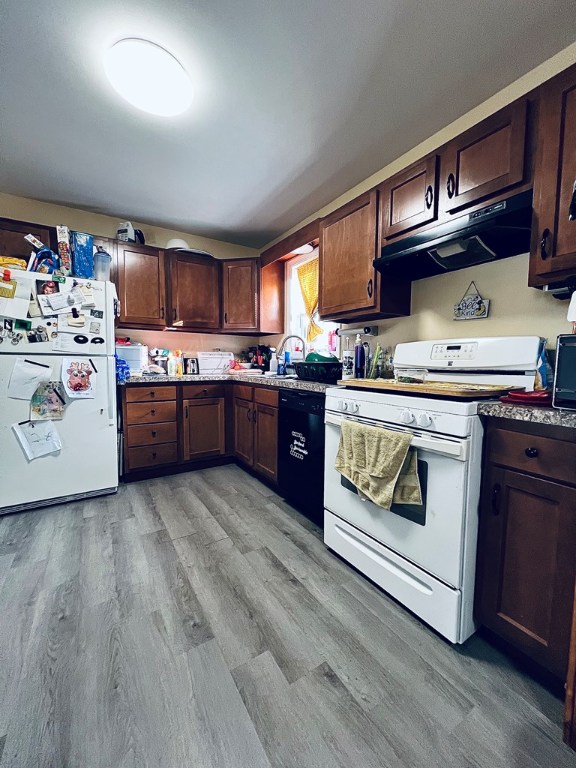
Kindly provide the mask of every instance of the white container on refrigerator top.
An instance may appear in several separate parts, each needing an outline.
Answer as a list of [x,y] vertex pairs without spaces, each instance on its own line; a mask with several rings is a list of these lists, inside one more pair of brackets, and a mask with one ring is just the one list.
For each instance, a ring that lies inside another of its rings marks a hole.
[[[115,492],[118,487],[116,389],[114,348],[114,319],[116,292],[113,283],[77,279],[79,285],[90,284],[92,306],[81,308],[86,323],[75,333],[68,333],[67,351],[54,351],[54,338],[31,343],[25,331],[18,344],[12,344],[7,337],[0,346],[0,445],[2,449],[0,465],[0,514],[81,498]],[[30,419],[30,401],[8,397],[8,387],[17,357],[51,367],[50,380],[61,381],[63,357],[86,357],[92,362],[94,399],[68,399],[62,420],[53,421],[63,446],[59,452],[28,461],[12,429],[12,425]],[[54,280],[52,276],[33,273],[17,274],[18,280],[29,280],[32,294],[36,295],[37,285]],[[35,336],[34,328],[47,327],[47,320],[42,316],[32,318],[31,338]],[[65,293],[73,288],[74,277],[59,284],[60,292]]]

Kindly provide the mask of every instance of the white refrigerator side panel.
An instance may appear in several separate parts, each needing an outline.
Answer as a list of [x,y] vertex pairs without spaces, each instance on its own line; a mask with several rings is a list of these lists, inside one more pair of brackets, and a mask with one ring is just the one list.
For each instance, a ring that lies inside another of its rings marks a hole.
[[[15,360],[12,356],[0,355],[0,514],[17,505],[41,505],[48,500],[77,495],[91,495],[109,489],[114,489],[118,486],[116,410],[111,396],[114,392],[114,358],[99,358],[97,383],[94,399],[75,399],[68,403],[62,420],[54,422],[62,443],[62,451],[28,462],[10,425],[28,420],[30,415],[30,401],[7,398],[7,387]],[[62,358],[54,356],[51,360],[55,379],[59,378]],[[34,360],[34,356],[26,355],[27,359]],[[44,356],[35,360],[47,360]]]

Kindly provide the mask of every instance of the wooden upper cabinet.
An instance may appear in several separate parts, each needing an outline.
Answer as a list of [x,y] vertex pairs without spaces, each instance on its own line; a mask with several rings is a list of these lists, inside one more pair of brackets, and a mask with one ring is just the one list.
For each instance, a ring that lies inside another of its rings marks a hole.
[[373,261],[376,255],[376,235],[377,193],[373,191],[365,194],[331,214],[321,222],[319,263],[320,280],[319,312],[322,317],[336,316],[350,312],[359,312],[376,309],[378,300],[377,291],[377,274],[373,266]]
[[121,309],[119,323],[134,324],[150,327],[166,327],[166,317],[164,251],[160,249],[141,245],[119,242],[117,244],[117,286]]
[[415,227],[425,224],[430,224],[437,219],[438,209],[437,195],[439,162],[436,154],[417,163],[387,180],[378,188],[380,205],[380,225],[381,237],[385,240],[401,234]]
[[525,181],[526,157],[527,116],[528,100],[520,100],[511,104],[454,139],[445,146],[441,155],[440,207],[442,212],[453,213]]
[[0,255],[8,257],[24,259],[28,263],[33,247],[24,239],[25,235],[32,234],[44,244],[57,252],[56,233],[55,228],[10,219],[0,218]]
[[281,261],[276,261],[260,268],[260,290],[259,331],[264,334],[285,333],[285,263]]
[[258,329],[258,293],[259,259],[238,259],[223,261],[222,266],[222,291],[223,303],[222,330],[235,331],[239,330],[254,331]]
[[209,330],[218,330],[220,326],[220,263],[213,257],[171,252],[169,262],[170,316],[168,324],[173,326]]
[[542,86],[539,112],[538,141],[534,186],[534,213],[530,267],[529,286],[542,285],[551,277],[558,279],[576,274],[576,222],[569,219],[570,206],[575,193],[576,173],[576,66],[568,70]]

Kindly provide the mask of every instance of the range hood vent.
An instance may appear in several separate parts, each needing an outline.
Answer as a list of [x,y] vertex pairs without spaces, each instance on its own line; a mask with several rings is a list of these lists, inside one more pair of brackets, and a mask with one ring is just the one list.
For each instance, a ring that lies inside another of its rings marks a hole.
[[374,261],[375,267],[383,274],[415,280],[528,252],[530,248],[530,240],[532,213],[532,191],[528,190],[472,213],[461,216],[421,232],[406,237],[399,241],[383,246],[380,257]]

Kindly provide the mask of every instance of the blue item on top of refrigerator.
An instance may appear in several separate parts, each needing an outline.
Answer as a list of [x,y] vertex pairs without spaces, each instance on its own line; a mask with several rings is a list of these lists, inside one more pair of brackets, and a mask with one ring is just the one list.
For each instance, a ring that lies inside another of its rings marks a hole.
[[33,261],[31,271],[46,274],[52,274],[60,268],[60,260],[57,254],[53,252],[50,248],[43,246],[36,254]]
[[73,275],[77,277],[86,278],[94,278],[93,235],[73,231],[70,238],[72,255],[72,267]]

